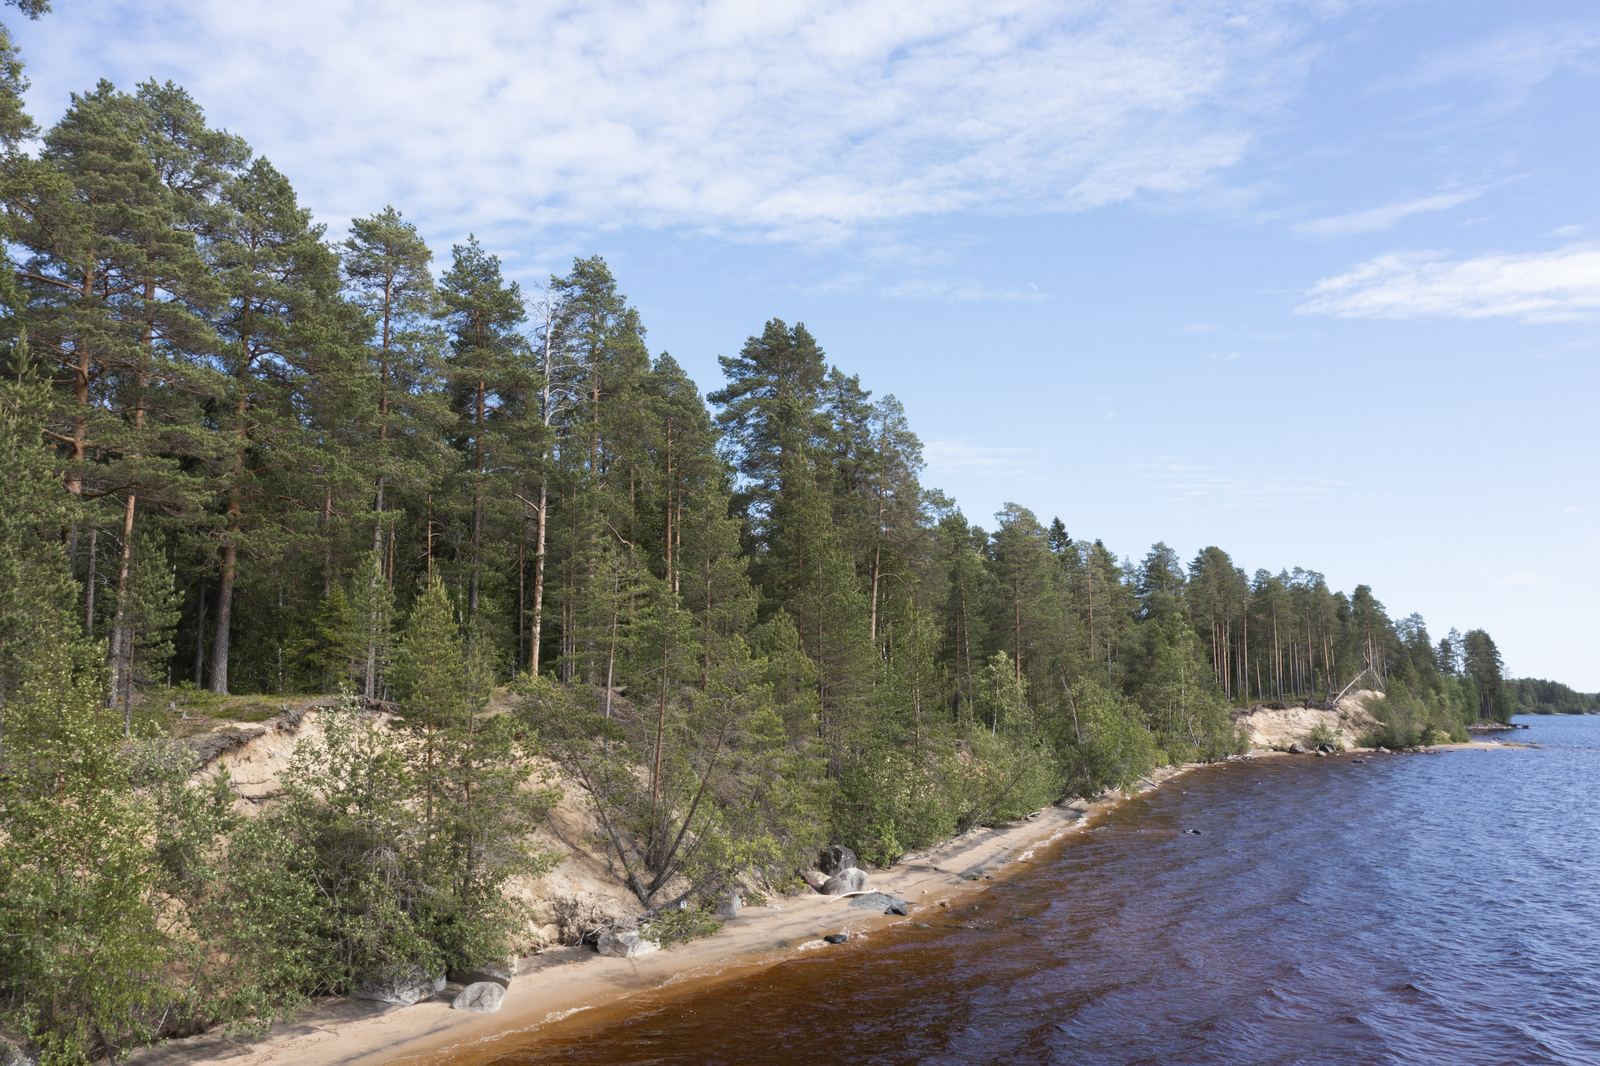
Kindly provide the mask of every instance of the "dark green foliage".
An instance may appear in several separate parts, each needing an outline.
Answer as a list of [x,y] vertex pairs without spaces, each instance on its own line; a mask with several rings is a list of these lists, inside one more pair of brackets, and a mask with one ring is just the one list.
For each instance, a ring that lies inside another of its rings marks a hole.
[[1561,714],[1586,714],[1600,712],[1600,696],[1577,692],[1562,683],[1528,678],[1519,678],[1508,682],[1514,689],[1514,713]]

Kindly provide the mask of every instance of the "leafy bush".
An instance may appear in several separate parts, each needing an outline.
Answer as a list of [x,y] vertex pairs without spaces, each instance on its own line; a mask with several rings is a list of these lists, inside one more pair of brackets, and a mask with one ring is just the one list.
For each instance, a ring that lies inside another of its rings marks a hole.
[[666,948],[713,935],[721,926],[710,909],[691,905],[667,907],[641,922],[640,933]]
[[1308,744],[1314,751],[1326,745],[1338,747],[1340,743],[1338,736],[1326,723],[1319,722],[1310,732],[1308,739]]

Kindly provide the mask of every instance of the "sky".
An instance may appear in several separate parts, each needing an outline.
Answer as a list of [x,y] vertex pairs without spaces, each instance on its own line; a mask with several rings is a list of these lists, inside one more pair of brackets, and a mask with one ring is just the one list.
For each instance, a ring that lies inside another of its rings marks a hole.
[[669,351],[708,392],[722,381],[718,363],[772,318],[805,323],[836,366],[902,401],[926,449],[925,483],[943,489],[980,525],[1011,500],[1137,561],[1159,539],[1187,558],[1215,543],[1248,572],[1306,567],[1344,591],[1368,583],[1395,619],[1420,612],[1432,633],[1487,628],[1509,671],[1600,691],[1600,516],[1591,411],[1600,392],[1600,14],[1591,3],[1457,0],[1017,3],[1010,0],[703,3],[306,0],[59,0],[35,23],[5,10],[28,67],[30,112],[45,127],[102,77],[122,88],[172,79],[288,176],[331,235],[391,203],[420,228],[441,263],[473,233],[531,293],[579,255],[603,255],[646,324],[652,351]]

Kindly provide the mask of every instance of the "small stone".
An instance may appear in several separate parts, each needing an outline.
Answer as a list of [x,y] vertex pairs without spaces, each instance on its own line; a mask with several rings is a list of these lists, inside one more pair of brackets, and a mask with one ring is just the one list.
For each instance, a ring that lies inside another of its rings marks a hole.
[[659,950],[659,944],[632,932],[602,935],[597,944],[597,949],[600,954],[612,957],[631,958]]
[[905,924],[915,928],[924,929],[929,929],[933,928],[929,923],[913,920],[903,924]]
[[842,944],[848,941],[849,935],[845,933],[837,933],[824,936],[823,940],[830,944]]
[[498,1011],[502,1005],[506,990],[504,986],[494,981],[483,981],[470,984],[451,1003],[452,1009],[481,1013],[492,1013]]

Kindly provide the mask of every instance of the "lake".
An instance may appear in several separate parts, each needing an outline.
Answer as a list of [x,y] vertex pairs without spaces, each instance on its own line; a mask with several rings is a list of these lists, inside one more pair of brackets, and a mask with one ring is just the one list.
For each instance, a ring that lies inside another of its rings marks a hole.
[[1507,739],[1540,747],[1424,755],[1259,758],[1203,768],[1093,818],[1088,829],[1037,855],[1032,866],[957,909],[920,908],[911,915],[935,928],[899,927],[862,945],[815,953],[677,998],[646,996],[541,1031],[526,1047],[491,1059],[497,1064],[1045,1063],[1070,1065],[1294,1063],[1594,1064],[1600,1059],[1600,717],[1531,717]]

